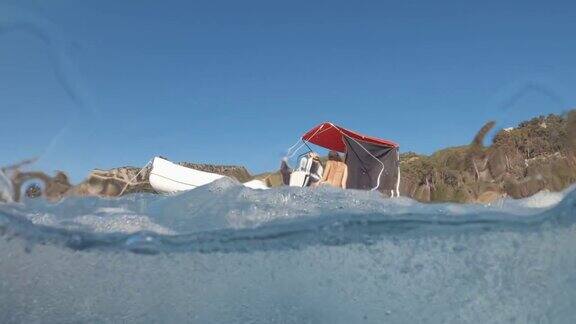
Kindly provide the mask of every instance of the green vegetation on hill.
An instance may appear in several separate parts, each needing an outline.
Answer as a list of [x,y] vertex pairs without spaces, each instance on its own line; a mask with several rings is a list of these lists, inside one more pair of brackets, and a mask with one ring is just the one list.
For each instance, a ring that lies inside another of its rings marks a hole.
[[402,194],[422,201],[465,202],[489,202],[501,197],[510,196],[516,198],[527,197],[541,190],[562,190],[576,181],[576,163],[573,132],[576,111],[572,111],[565,116],[551,115],[538,117],[522,123],[513,129],[501,130],[495,135],[492,145],[486,148],[482,144],[484,137],[494,123],[489,123],[484,126],[470,145],[449,148],[438,151],[430,156],[420,155],[410,152],[401,154]]

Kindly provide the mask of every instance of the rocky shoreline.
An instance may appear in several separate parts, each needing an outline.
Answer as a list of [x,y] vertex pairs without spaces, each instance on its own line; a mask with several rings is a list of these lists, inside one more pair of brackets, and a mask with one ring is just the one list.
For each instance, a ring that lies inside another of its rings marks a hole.
[[[93,169],[85,180],[76,185],[72,185],[64,172],[59,171],[53,176],[49,176],[42,172],[33,171],[29,172],[20,171],[19,167],[1,170],[8,175],[12,183],[13,199],[19,202],[24,191],[23,185],[29,181],[38,181],[42,183],[42,196],[51,201],[57,201],[69,196],[89,196],[112,197],[134,193],[155,193],[148,180],[151,169],[149,165],[143,168],[126,166],[107,170]],[[242,183],[254,179],[245,167],[240,166],[199,164],[180,161],[180,165],[207,172],[216,173],[236,179]]]
[[[576,182],[576,109],[563,116],[553,115],[538,117],[522,123],[515,128],[499,131],[494,138],[492,144],[486,148],[483,144],[485,136],[494,126],[493,122],[487,123],[478,133],[469,145],[447,148],[436,152],[429,156],[410,152],[402,153],[400,158],[401,178],[401,194],[423,202],[488,203],[505,197],[520,198],[528,197],[542,190],[559,191]],[[51,201],[57,201],[69,196],[93,196],[110,197],[141,192],[155,192],[148,181],[150,167],[141,168],[129,166],[106,170],[94,169],[84,181],[76,185],[72,185],[65,173],[59,171],[53,176],[49,176],[42,172],[28,171],[21,171],[23,164],[10,167],[2,168],[2,172],[12,181],[13,200],[20,201],[24,189],[23,185],[31,181],[38,181],[42,183],[41,195]],[[228,176],[242,182],[257,179],[263,180],[272,187],[281,185],[281,177],[278,171],[253,176],[243,166],[230,166],[181,162],[180,165],[199,170]]]

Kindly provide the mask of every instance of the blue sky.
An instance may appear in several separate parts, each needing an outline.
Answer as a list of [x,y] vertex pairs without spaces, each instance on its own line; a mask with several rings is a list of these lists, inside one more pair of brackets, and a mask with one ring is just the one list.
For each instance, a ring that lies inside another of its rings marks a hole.
[[173,160],[245,165],[254,173],[277,168],[285,151],[302,133],[320,122],[331,121],[364,133],[393,140],[401,144],[401,150],[430,153],[445,146],[467,144],[486,120],[496,120],[501,128],[538,114],[559,113],[576,105],[576,43],[574,39],[576,6],[574,2],[508,1],[136,1],[0,1],[0,165],[39,155],[40,159],[35,167],[48,171],[65,170],[78,182],[93,168],[107,168],[124,165],[144,165],[153,155],[163,155]]

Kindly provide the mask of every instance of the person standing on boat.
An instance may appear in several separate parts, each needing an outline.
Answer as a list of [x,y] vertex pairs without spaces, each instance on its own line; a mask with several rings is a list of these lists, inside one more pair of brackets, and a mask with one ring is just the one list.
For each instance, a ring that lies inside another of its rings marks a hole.
[[347,166],[342,160],[338,152],[331,150],[328,155],[328,160],[322,178],[318,183],[318,185],[330,185],[335,187],[346,188],[346,184],[348,175],[348,171]]
[[282,181],[284,185],[289,185],[290,183],[290,174],[292,173],[292,169],[289,166],[287,162],[287,158],[283,158],[281,162],[280,171],[280,173],[282,177]]

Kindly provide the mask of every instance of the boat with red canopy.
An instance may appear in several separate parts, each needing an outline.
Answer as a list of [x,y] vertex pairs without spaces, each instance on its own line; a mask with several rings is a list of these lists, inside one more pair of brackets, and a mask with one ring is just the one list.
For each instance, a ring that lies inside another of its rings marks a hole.
[[[350,189],[377,190],[392,196],[398,196],[400,180],[399,157],[399,145],[392,141],[362,134],[328,122],[324,122],[307,131],[301,138],[302,144],[292,154],[305,144],[312,151],[308,145],[310,143],[331,150],[345,154],[344,162],[347,168],[347,178],[345,187]],[[310,178],[315,175],[307,167],[311,164],[309,156],[302,156],[305,162],[300,161],[298,169],[291,173],[290,184],[296,186],[305,186],[310,184]],[[316,171],[316,177],[321,176]]]

